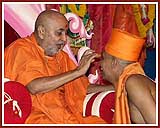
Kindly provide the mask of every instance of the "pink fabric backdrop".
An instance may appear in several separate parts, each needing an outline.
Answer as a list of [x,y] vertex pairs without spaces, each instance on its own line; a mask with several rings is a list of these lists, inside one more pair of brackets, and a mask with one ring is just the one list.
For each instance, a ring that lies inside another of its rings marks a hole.
[[24,37],[31,34],[33,32],[34,28],[34,23],[38,15],[41,11],[45,10],[45,5],[41,4],[4,4],[4,18],[7,23],[22,37]]

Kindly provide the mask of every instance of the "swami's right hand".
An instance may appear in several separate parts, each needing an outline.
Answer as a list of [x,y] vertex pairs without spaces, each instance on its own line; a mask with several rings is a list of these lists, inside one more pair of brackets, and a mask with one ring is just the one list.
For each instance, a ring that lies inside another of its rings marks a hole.
[[86,73],[89,68],[91,63],[95,61],[95,58],[99,58],[101,56],[99,54],[95,53],[96,52],[90,49],[89,49],[87,50],[86,50],[81,59],[79,65],[78,69],[79,71],[82,75],[86,74]]

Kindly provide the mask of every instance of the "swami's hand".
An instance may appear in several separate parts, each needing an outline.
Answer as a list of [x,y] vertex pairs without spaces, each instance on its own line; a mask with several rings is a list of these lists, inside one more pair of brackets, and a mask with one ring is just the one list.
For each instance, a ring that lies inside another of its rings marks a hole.
[[83,76],[87,71],[89,68],[91,63],[95,61],[95,58],[99,58],[101,56],[99,54],[95,53],[96,52],[90,49],[89,49],[87,50],[86,51],[83,55],[80,61],[78,69],[81,74],[82,72]]

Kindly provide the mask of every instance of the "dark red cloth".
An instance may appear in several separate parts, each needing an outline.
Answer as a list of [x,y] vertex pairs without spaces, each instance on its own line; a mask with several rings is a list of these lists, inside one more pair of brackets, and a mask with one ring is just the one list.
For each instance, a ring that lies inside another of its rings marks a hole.
[[54,9],[55,9],[59,11],[60,10],[60,6],[62,5],[58,4],[46,4],[46,8],[47,10]]
[[6,47],[11,43],[20,37],[14,29],[5,21],[4,22],[4,47]]
[[113,118],[114,112],[113,111],[115,108],[115,94],[116,93],[112,92],[110,93],[104,97],[101,103],[101,105],[99,109],[100,113],[100,117],[105,120],[109,123],[112,123],[113,122]]
[[[103,92],[99,92],[94,94],[90,97],[89,94],[88,96],[86,96],[87,99],[88,97],[89,96],[89,98],[88,102],[84,103],[86,102],[83,103],[87,106],[83,109],[85,110],[84,113],[85,111],[85,116],[88,116],[93,115],[93,111],[96,111],[97,114],[97,112],[100,114],[95,116],[99,116],[104,120],[110,124],[112,123],[114,113],[115,105],[115,92],[105,92],[106,93],[104,97],[101,100],[102,94],[103,93],[105,93]],[[95,101],[97,100],[98,97],[98,101],[101,101],[99,102]],[[96,108],[95,110],[95,106],[99,106]]]
[[[17,101],[18,102],[18,106],[19,106],[22,112],[22,116],[21,119],[18,115],[18,110],[13,111],[13,101],[7,102],[9,103],[4,104],[4,123],[7,124],[21,124],[25,123],[26,118],[28,117],[31,111],[32,104],[31,103],[31,97],[29,93],[25,87],[25,86],[17,82],[13,81],[7,81],[9,82],[5,82],[4,87],[4,92],[8,94],[11,98],[12,99]],[[4,103],[7,99],[4,95]]]

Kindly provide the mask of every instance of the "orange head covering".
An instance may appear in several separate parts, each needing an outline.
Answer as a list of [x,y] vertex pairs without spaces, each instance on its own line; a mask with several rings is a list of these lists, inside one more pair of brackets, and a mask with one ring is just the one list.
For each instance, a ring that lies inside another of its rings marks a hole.
[[143,46],[145,41],[144,39],[131,34],[125,31],[118,29],[114,28],[112,31],[112,33],[111,37],[109,41],[106,45],[105,47],[105,51],[111,55],[124,60],[133,61],[137,61],[139,57],[139,55]]

